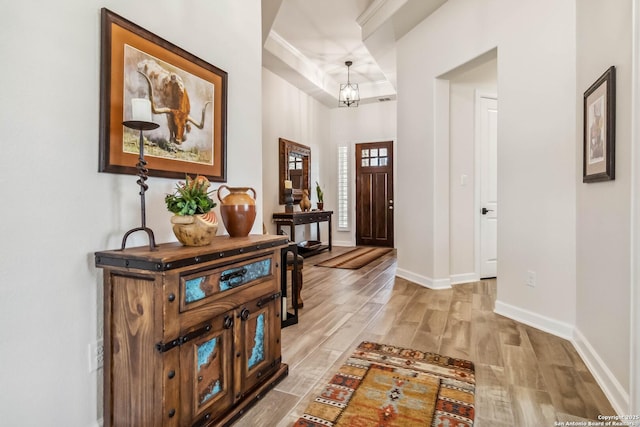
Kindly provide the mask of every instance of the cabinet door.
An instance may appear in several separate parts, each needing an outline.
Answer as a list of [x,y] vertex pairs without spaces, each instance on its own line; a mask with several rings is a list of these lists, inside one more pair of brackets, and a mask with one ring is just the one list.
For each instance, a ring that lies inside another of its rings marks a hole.
[[248,392],[280,364],[280,300],[280,293],[263,296],[239,308],[240,331],[238,339],[241,348],[239,361],[238,372],[241,376],[241,394]]
[[186,332],[186,337],[204,330],[204,334],[196,336],[181,345],[180,352],[182,408],[181,419],[181,425],[201,425],[220,416],[234,403],[233,366],[233,336],[234,310],[214,318],[210,321],[199,325]]

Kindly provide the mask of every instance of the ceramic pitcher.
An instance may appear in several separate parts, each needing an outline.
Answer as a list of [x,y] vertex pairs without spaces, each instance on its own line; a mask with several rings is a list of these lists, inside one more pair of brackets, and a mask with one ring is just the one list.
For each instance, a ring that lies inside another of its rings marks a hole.
[[[221,203],[220,212],[224,224],[227,231],[231,237],[243,237],[247,236],[252,228],[256,215],[256,211],[255,200],[257,195],[254,189],[249,187],[229,187],[225,185],[221,185],[217,191],[217,196]],[[227,193],[223,198],[222,195],[226,192]]]

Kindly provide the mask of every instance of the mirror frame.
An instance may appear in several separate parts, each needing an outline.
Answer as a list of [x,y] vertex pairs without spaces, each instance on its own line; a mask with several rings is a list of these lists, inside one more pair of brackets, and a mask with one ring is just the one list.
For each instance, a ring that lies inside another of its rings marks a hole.
[[311,151],[310,147],[282,138],[279,138],[279,202],[281,205],[285,205],[284,185],[284,181],[289,179],[288,168],[288,159],[290,154],[298,155],[303,158],[303,189],[293,189],[294,204],[299,203],[302,198],[302,190],[307,189],[311,193],[310,184]]

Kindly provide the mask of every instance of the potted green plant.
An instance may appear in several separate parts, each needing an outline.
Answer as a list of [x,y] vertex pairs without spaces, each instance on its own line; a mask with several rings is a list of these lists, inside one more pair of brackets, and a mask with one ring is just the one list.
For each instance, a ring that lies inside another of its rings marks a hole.
[[217,233],[218,223],[216,215],[212,210],[218,204],[209,196],[213,191],[209,191],[210,183],[206,177],[200,175],[193,179],[186,174],[186,181],[177,183],[174,193],[165,195],[165,202],[168,210],[174,214],[171,220],[175,236],[184,246],[202,246],[210,244]]
[[323,210],[324,200],[323,195],[324,197],[324,195],[323,191],[318,182],[317,180],[316,182],[316,192],[318,201],[317,202],[317,207],[319,210]]

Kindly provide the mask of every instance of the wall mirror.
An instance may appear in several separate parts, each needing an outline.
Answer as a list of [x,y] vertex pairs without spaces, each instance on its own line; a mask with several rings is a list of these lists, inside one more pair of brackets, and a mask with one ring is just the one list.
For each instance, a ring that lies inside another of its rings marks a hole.
[[279,137],[279,204],[285,204],[284,197],[284,181],[288,179],[292,181],[294,203],[299,203],[302,197],[302,189],[310,190],[310,156],[311,152],[310,147]]

